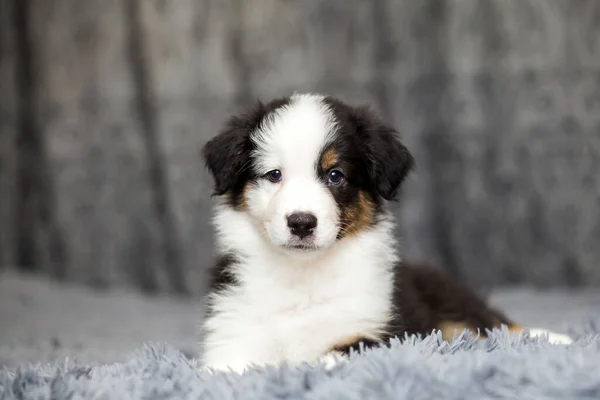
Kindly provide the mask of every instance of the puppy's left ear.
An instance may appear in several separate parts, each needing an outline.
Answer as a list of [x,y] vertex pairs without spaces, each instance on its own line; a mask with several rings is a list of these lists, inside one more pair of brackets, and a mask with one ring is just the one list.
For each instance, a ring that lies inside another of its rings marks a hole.
[[359,117],[365,141],[365,147],[370,178],[374,183],[376,191],[385,199],[390,201],[395,199],[401,184],[412,170],[415,164],[414,159],[410,152],[401,142],[397,131],[381,122],[377,117],[367,110],[362,110]]

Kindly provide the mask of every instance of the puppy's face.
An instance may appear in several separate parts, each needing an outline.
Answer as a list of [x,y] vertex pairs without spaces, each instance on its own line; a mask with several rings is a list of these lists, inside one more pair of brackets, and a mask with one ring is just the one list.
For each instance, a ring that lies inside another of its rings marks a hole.
[[273,101],[265,105],[261,104],[247,114],[233,117],[222,132],[205,146],[204,155],[207,165],[215,180],[215,194],[224,197],[227,205],[250,216],[260,232],[273,246],[292,253],[307,253],[326,250],[344,238],[359,234],[375,225],[382,212],[383,203],[394,198],[399,186],[413,165],[413,160],[407,149],[400,143],[394,130],[385,126],[366,109],[351,107],[333,98],[315,95],[298,94],[288,98]]

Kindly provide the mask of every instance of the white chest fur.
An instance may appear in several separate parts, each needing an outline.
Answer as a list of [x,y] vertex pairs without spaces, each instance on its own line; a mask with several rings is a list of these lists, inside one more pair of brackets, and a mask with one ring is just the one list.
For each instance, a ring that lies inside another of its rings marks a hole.
[[334,346],[359,335],[366,337],[378,334],[389,318],[392,290],[392,269],[397,260],[393,247],[391,224],[384,222],[372,231],[345,240],[327,253],[316,258],[300,260],[269,250],[253,235],[242,240],[239,230],[225,238],[226,232],[218,230],[222,244],[224,238],[228,248],[242,249],[247,258],[237,266],[235,272],[241,284],[212,297],[213,313],[204,323],[205,336],[203,340],[203,365],[215,369],[230,369],[241,371],[252,365],[307,362],[314,361]]

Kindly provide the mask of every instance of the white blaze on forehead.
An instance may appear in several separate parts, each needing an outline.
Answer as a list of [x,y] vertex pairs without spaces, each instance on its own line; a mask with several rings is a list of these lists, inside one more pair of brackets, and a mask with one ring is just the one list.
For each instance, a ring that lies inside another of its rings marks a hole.
[[296,94],[290,97],[290,104],[274,112],[255,134],[254,141],[257,145],[255,166],[257,174],[263,174],[273,169],[279,168],[285,171],[286,175],[306,174],[307,171],[314,171],[318,156],[326,145],[332,139],[332,135],[335,130],[335,118],[332,112],[323,100],[324,96],[305,94]]

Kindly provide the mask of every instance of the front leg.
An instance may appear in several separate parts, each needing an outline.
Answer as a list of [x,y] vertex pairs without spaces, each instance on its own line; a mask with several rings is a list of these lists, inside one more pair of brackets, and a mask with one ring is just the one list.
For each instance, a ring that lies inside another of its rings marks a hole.
[[203,370],[228,372],[235,372],[241,374],[253,368],[271,364],[265,348],[258,343],[254,343],[246,337],[242,335],[207,335],[206,340],[203,345],[203,350],[201,358],[201,362]]

